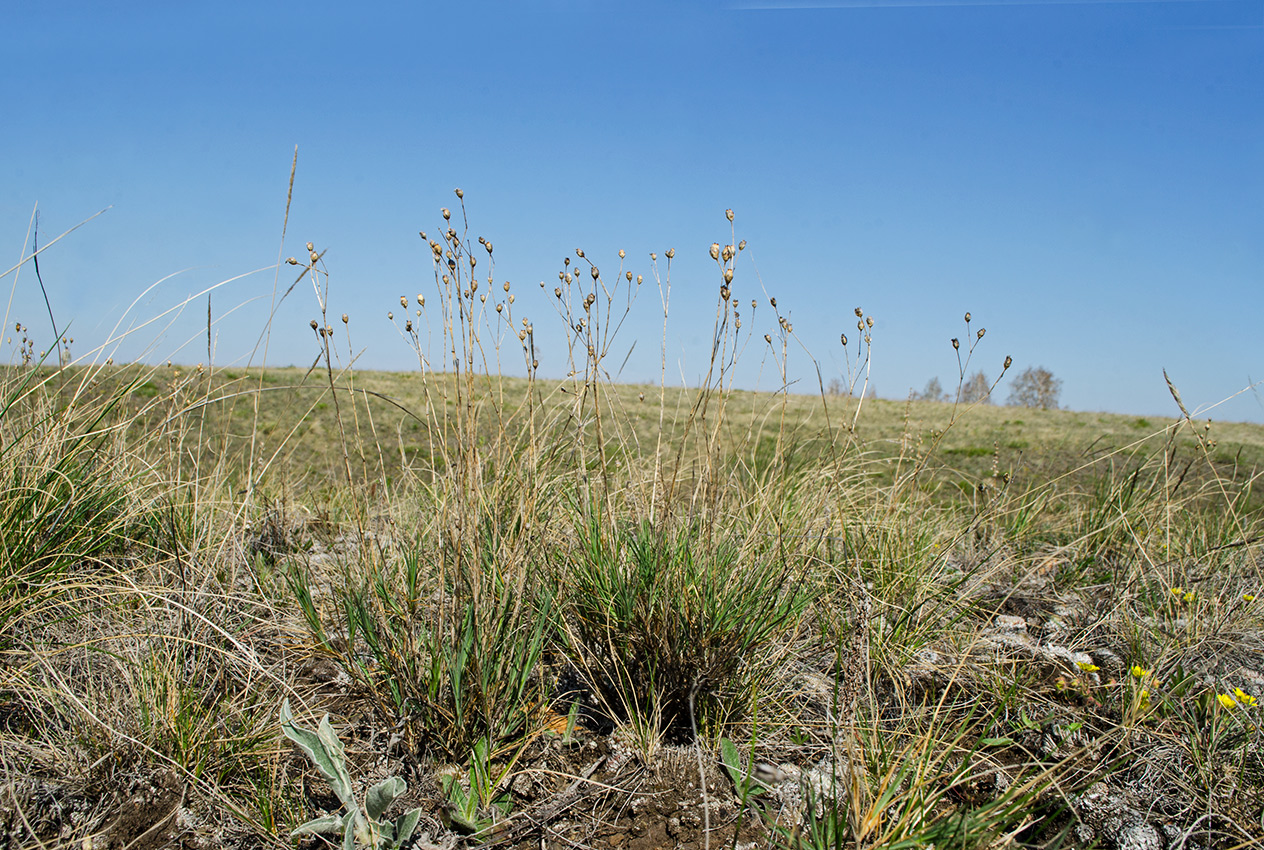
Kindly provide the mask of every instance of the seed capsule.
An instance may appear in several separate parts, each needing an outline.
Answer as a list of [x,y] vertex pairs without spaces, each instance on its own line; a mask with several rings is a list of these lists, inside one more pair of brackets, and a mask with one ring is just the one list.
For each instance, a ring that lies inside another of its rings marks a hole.
[[731,209],[726,209],[725,214],[726,217],[729,222],[734,222],[734,211],[730,208]]
[[310,242],[306,242],[306,249],[310,252],[314,251],[314,243]]
[[463,199],[463,192],[460,188],[456,188],[454,191],[458,199]]
[[1013,361],[1011,356],[1007,355],[1004,361],[1003,368],[1007,371],[1011,366]]
[[858,318],[863,317],[863,312],[861,308],[856,306],[855,311],[854,309],[855,314]]
[[348,314],[344,313],[341,318],[344,325],[348,324],[349,322],[349,318]]
[[668,249],[665,254],[668,260],[674,258],[674,249]]
[[969,324],[971,320],[971,314],[968,310],[964,315],[964,319],[967,324]]
[[408,305],[408,301],[406,296],[401,295],[399,299],[402,307],[406,308]]
[[599,270],[597,267],[593,266],[590,271],[591,276],[594,280],[598,279],[599,275]]
[[576,249],[576,255],[580,258],[584,258],[585,255],[583,250],[581,249]]
[[286,259],[286,263],[292,265],[298,265],[298,261],[295,257],[291,256]]
[[730,268],[724,270],[723,276],[726,283],[731,283],[734,276],[733,270]]
[[874,324],[874,321],[871,315],[870,317],[866,317],[866,327],[872,328]]
[[848,339],[845,333],[840,335],[840,341],[843,346],[846,346],[848,343]]
[[954,350],[959,350],[959,340],[956,338],[952,338],[951,343]]
[[777,306],[777,302],[775,297],[772,297],[768,300],[770,300],[770,305],[774,308],[778,307]]
[[625,258],[626,254],[625,250],[621,249],[618,252],[618,256],[619,256],[621,260]]
[[981,327],[977,333],[977,339],[981,339],[985,336],[986,329]]
[[441,214],[445,220],[450,220],[451,214],[449,208],[441,208]]
[[717,242],[711,244],[710,250],[710,254],[713,260],[718,260],[720,255],[720,244]]
[[771,344],[771,341],[772,343],[771,335],[766,333],[764,336],[765,342]]
[[[310,325],[313,331],[317,330],[319,326],[317,321],[313,318],[310,322]],[[170,363],[167,364],[170,365]]]

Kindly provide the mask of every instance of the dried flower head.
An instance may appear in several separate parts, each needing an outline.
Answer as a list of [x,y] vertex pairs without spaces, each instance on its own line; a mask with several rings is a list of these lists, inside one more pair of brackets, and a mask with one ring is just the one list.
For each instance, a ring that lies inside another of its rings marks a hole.
[[981,340],[984,336],[986,332],[986,328],[980,328],[977,333],[976,338]]
[[1003,367],[1006,371],[1012,366],[1013,360],[1011,356],[1007,355],[1003,363]]
[[964,315],[964,319],[967,324],[970,323],[971,319],[971,314],[968,310]]
[[764,336],[765,342],[771,344],[771,341],[772,343],[771,335],[766,333]]
[[874,324],[873,316],[868,316],[865,320],[867,327],[872,328]]
[[405,296],[401,295],[399,299],[401,307],[407,308],[408,304],[408,300]]
[[720,245],[717,241],[710,246],[710,255],[713,260],[718,260],[720,255]]
[[848,339],[845,333],[840,334],[840,341],[843,346],[846,346],[848,343]]
[[[314,332],[317,330],[319,326],[318,322],[314,318],[310,322],[310,326]],[[168,361],[168,366],[170,366],[170,361]]]
[[618,252],[618,255],[622,261],[626,256],[626,253],[624,249],[620,249]]
[[310,252],[314,251],[314,243],[310,241],[306,243],[306,250]]
[[956,338],[952,338],[951,343],[954,350],[959,350],[959,340]]
[[447,208],[442,208],[441,211],[442,217],[446,220],[450,220],[451,216],[450,210]]
[[488,241],[485,243],[485,247],[488,254],[491,255],[493,251],[493,246],[492,242]]
[[456,188],[454,191],[458,199],[463,199],[463,192],[460,188]]
[[775,297],[772,297],[768,300],[770,300],[770,305],[774,308],[778,307],[777,306],[777,302]]
[[856,307],[854,311],[855,314],[858,318],[863,317],[863,312],[860,307]]
[[734,276],[733,269],[729,268],[724,270],[723,277],[726,283],[731,283]]
[[503,311],[503,307],[504,307],[503,303],[497,303],[496,307],[496,311],[499,313]]
[[575,252],[578,257],[583,259],[585,255],[583,250],[577,248]]
[[595,266],[591,266],[590,273],[593,280],[597,280],[600,274],[599,269]]
[[726,285],[720,287],[720,293],[722,300],[728,302],[731,293],[730,288]]
[[349,316],[347,313],[343,313],[341,317],[343,324],[345,325],[349,323]]
[[406,321],[405,328],[405,332],[411,333],[413,329],[413,325],[411,319]]
[[286,259],[286,263],[292,265],[298,265],[298,261],[295,257],[291,256]]
[[674,258],[674,249],[668,249],[665,253],[666,258],[670,260],[670,259]]
[[865,325],[863,320],[857,320],[857,330],[862,333],[865,329]]
[[734,213],[732,209],[726,209],[725,213],[726,219],[730,222],[734,222]]
[[559,287],[555,287],[555,295],[559,300],[562,296],[562,289]]

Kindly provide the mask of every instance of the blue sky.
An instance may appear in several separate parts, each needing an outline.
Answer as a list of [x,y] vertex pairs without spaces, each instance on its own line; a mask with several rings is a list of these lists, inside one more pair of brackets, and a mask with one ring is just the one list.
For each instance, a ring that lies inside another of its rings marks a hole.
[[[707,247],[729,241],[728,207],[748,248],[738,260],[733,290],[742,304],[759,297],[738,383],[775,388],[761,335],[777,329],[764,297],[772,294],[828,380],[844,367],[839,332],[855,330],[855,306],[876,317],[872,381],[879,396],[899,399],[934,376],[953,386],[958,370],[949,339],[963,334],[962,312],[989,330],[972,363],[994,378],[1006,354],[1021,368],[1042,365],[1064,380],[1063,404],[1078,409],[1174,415],[1161,370],[1167,370],[1192,408],[1214,404],[1264,376],[1264,0],[1161,2],[554,2],[538,3],[355,4],[7,3],[0,12],[0,96],[6,118],[0,157],[0,272],[19,260],[37,203],[41,244],[106,207],[110,209],[40,255],[40,269],[59,325],[71,324],[75,355],[89,355],[118,324],[138,326],[210,286],[258,269],[213,291],[216,363],[246,363],[263,329],[279,256],[300,255],[307,240],[327,252],[333,315],[348,312],[360,367],[409,369],[417,360],[386,317],[401,295],[435,291],[428,249],[416,233],[434,230],[462,187],[474,235],[494,240],[497,281],[513,281],[517,314],[535,322],[544,374],[567,370],[550,295],[563,259],[579,247],[605,271],[623,266],[648,278],[611,358],[626,380],[658,380],[661,322],[648,254],[674,248],[668,380],[695,382],[705,369],[719,278]],[[142,326],[101,356],[205,361],[205,295],[177,317]],[[302,284],[277,311],[267,361],[279,365],[311,363],[316,297]],[[52,339],[46,308],[30,264],[3,279],[8,331],[20,320],[43,346]],[[1264,397],[1251,391],[1208,414],[1218,419],[1264,421]],[[813,363],[800,351],[789,361],[796,391],[815,387]],[[299,159],[286,244],[280,238],[293,148]]]

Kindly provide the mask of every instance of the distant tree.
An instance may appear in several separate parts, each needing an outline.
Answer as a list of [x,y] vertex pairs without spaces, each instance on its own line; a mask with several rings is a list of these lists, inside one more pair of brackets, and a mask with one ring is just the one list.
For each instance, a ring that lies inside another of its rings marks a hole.
[[933,377],[927,383],[921,393],[913,393],[913,400],[918,401],[931,401],[938,402],[950,400],[948,396],[943,390],[938,377]]
[[841,396],[845,394],[847,389],[840,377],[832,377],[829,383],[827,389],[828,394],[832,396]]
[[1060,394],[1063,382],[1055,377],[1050,371],[1042,367],[1028,367],[1013,381],[1007,404],[1013,406],[1053,410],[1058,409]]
[[959,399],[961,403],[969,404],[978,403],[991,404],[990,391],[990,384],[984,372],[979,370],[963,382],[960,389]]

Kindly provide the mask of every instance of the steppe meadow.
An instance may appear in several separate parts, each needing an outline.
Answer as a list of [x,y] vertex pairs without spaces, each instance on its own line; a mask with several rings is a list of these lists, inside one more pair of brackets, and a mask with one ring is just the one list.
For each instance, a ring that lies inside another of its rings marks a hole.
[[1264,0],[465,0],[455,3],[57,1],[0,3],[0,241],[0,758],[0,850],[1240,850],[1264,846],[1264,264]]

